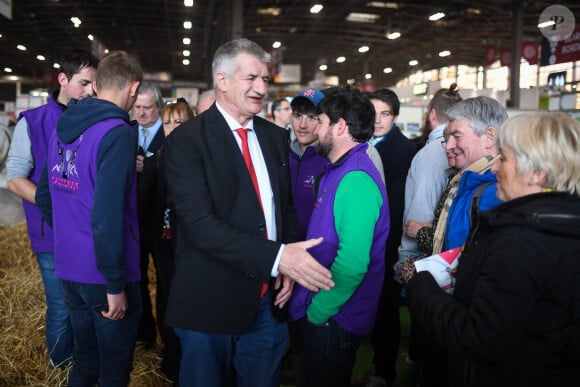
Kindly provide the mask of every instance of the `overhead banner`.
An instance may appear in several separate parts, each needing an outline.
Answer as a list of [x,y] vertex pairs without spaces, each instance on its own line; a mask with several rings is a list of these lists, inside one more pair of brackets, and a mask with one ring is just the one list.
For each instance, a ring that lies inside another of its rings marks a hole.
[[489,66],[495,62],[497,54],[497,51],[496,46],[492,45],[488,45],[485,49],[485,64]]
[[521,45],[521,52],[522,56],[529,64],[534,65],[538,63],[539,57],[539,46],[537,43],[533,42],[523,42]]
[[542,38],[541,55],[540,65],[542,66],[551,65],[559,63],[570,62],[580,60],[580,26],[577,26],[572,34],[566,39],[559,41],[551,41],[544,37]]
[[511,64],[512,58],[510,49],[500,49],[499,52],[500,65],[503,66],[510,66]]

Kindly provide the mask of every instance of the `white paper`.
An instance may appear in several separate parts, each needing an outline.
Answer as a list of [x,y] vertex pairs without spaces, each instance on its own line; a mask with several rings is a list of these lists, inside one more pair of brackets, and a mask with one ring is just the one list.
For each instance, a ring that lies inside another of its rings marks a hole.
[[461,248],[456,248],[451,250],[450,250],[415,261],[414,264],[417,272],[428,271],[434,278],[443,291],[450,289],[453,285],[452,271],[457,267],[458,259],[461,254]]

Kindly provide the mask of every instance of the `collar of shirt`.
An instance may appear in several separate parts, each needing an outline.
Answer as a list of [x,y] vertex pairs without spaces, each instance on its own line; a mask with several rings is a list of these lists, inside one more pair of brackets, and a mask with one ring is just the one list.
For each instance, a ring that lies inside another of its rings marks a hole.
[[428,137],[428,141],[426,142],[430,142],[439,138],[443,137],[443,132],[445,128],[447,125],[447,123],[445,123],[438,126],[431,131]]
[[377,144],[382,141],[385,136],[381,136],[379,137],[374,137],[370,139],[370,143],[374,146],[376,147]]
[[[145,128],[149,129],[148,130],[148,132],[146,140],[145,149],[147,149],[156,135],[157,133],[160,129],[162,125],[162,121],[161,117],[157,117],[159,118],[150,126]],[[143,136],[142,132],[143,126],[139,125],[138,130],[138,145],[143,145]]]
[[[267,167],[260,145],[253,126],[253,117],[244,128],[251,129],[248,133],[248,145],[258,181],[260,196],[265,217],[267,233],[270,240],[277,240],[277,231],[275,215],[275,206],[271,184]],[[216,100],[216,106],[219,112],[221,113],[230,129],[234,138],[242,152],[242,145],[240,137],[234,131],[242,127],[239,122],[228,114]]]
[[218,110],[222,115],[226,121],[230,129],[230,130],[234,131],[242,127],[253,130],[253,118],[251,119],[250,120],[246,126],[243,126],[235,119],[224,110],[216,100],[216,106]]

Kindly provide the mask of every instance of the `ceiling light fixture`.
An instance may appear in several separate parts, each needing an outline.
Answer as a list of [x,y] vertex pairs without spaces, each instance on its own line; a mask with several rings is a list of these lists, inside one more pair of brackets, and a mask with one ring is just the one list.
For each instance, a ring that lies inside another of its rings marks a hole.
[[5,71],[3,72],[11,73],[13,70],[10,68],[9,67],[5,67],[3,70]]
[[182,65],[186,65],[186,66],[190,64],[190,60],[188,59],[183,59],[182,63],[184,64]]
[[184,45],[190,45],[191,43],[191,39],[187,37],[185,39],[184,37],[182,41]]
[[35,57],[40,61],[44,61],[46,58],[42,55],[40,54]]
[[319,70],[324,71],[326,71],[328,68],[329,67],[325,64],[323,64],[319,66]]
[[193,7],[194,3],[194,1],[192,0],[184,0],[184,6],[187,7]]
[[319,4],[315,4],[311,7],[310,12],[310,13],[314,14],[318,14],[323,9],[323,5]]
[[94,40],[94,36],[91,34],[90,34],[87,36],[89,40],[93,41]]
[[258,15],[267,16],[279,16],[281,13],[281,8],[277,7],[269,7],[265,8],[258,8],[257,11],[256,11]]
[[17,45],[16,48],[21,51],[25,51],[27,50],[26,46],[22,45]]
[[61,67],[59,63],[54,63],[52,67],[56,69],[59,69]]
[[387,39],[392,40],[399,38],[401,35],[401,33],[399,32],[393,32],[391,33],[387,33],[386,35]]
[[359,47],[358,52],[360,53],[364,53],[369,51],[370,50],[369,46],[364,45],[364,46]]
[[392,72],[394,70],[390,67],[387,67],[383,69],[383,73],[387,74]]
[[440,54],[437,54],[441,57],[446,57],[451,55],[451,52],[449,50],[445,50],[438,53]]
[[71,17],[70,19],[73,24],[75,28],[78,28],[82,22],[81,21],[78,17]]
[[336,58],[336,62],[338,63],[342,63],[346,61],[346,57],[342,56],[340,56]]
[[367,23],[375,23],[375,21],[379,19],[380,16],[376,14],[351,12],[348,16],[347,15],[346,21],[352,22]]
[[410,66],[414,66],[418,65],[418,61],[416,60],[410,60],[409,63]]
[[366,74],[365,75],[365,79],[367,79],[367,80],[372,78],[372,74],[368,73]]
[[429,20],[432,21],[436,21],[441,19],[445,17],[445,13],[441,12],[436,12],[438,13],[432,14],[433,15],[429,16]]
[[368,7],[381,8],[394,9],[398,9],[399,7],[398,3],[392,2],[370,1],[372,2],[367,2],[366,5]]
[[185,57],[189,57],[191,54],[192,53],[188,50],[183,50],[182,55]]
[[276,49],[281,47],[282,43],[278,41],[275,41],[272,45],[273,48]]
[[183,24],[184,29],[191,29],[192,27],[192,22],[190,21],[184,21]]
[[556,24],[554,20],[549,20],[538,24],[537,27],[541,29],[544,28],[551,26]]

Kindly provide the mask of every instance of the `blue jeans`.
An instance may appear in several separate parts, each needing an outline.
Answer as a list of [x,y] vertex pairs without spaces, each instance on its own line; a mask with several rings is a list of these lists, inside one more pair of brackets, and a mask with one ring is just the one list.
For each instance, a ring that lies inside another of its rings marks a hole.
[[355,335],[347,332],[338,325],[333,319],[322,325],[314,325],[304,318],[300,321],[303,338],[303,353],[304,387],[350,387],[352,371],[356,360],[356,352],[365,336]]
[[55,276],[54,257],[52,252],[36,253],[36,255],[44,287],[46,303],[47,307],[46,312],[46,340],[50,362],[55,366],[66,366],[72,358],[73,350],[73,334],[68,310],[63,299],[61,283],[59,279]]
[[238,387],[278,387],[280,366],[288,341],[288,331],[286,323],[278,323],[271,314],[270,297],[267,293],[261,300],[255,320],[251,326],[246,332],[236,335],[207,333],[176,328],[174,330],[181,342],[182,350],[179,379],[180,387],[220,387],[234,385]]
[[128,302],[128,309],[123,319],[113,320],[103,317],[100,312],[108,310],[106,290],[105,285],[80,283],[62,280],[62,284],[65,301],[70,313],[75,342],[73,367],[69,379],[69,387],[100,386],[113,387],[120,386],[125,387],[129,385],[133,359],[133,353],[137,335],[142,307],[140,282],[126,283],[125,292]]

